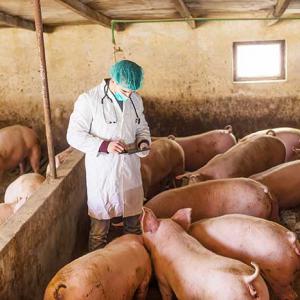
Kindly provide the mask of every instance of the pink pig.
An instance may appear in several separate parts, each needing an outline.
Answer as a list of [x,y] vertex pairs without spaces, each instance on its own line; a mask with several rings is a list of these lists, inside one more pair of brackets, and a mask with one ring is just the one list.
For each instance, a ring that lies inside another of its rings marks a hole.
[[252,263],[255,269],[254,274],[252,269],[244,263],[217,255],[203,247],[199,242],[189,235],[187,233],[191,220],[191,208],[182,209],[176,212],[171,219],[157,219],[150,209],[144,208],[144,212],[142,218],[142,227],[145,244],[151,254],[161,294],[163,300],[168,300],[172,299],[173,291],[179,300],[199,299],[204,300],[265,300],[269,299],[269,295],[267,287],[264,281],[259,274],[259,267],[254,263]]

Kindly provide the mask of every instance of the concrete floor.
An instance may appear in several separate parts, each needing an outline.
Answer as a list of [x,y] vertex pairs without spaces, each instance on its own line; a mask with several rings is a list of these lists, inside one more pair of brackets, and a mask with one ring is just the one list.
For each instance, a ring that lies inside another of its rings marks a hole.
[[[300,240],[300,208],[297,209],[285,210],[280,213],[281,224],[288,228],[296,233]],[[14,171],[6,172],[0,185],[0,203],[4,201],[4,194],[6,189],[9,184],[19,176],[19,170],[17,167]],[[149,287],[149,291],[147,296],[147,300],[158,300],[162,299],[157,285],[156,279],[153,277]],[[109,241],[110,241],[119,236],[122,235],[122,228],[118,227],[111,226],[109,237]],[[298,294],[300,295],[300,279],[295,282],[294,287]],[[114,220],[115,223],[119,220]],[[273,296],[272,298],[274,300],[276,299]],[[85,253],[88,250],[86,249]]]

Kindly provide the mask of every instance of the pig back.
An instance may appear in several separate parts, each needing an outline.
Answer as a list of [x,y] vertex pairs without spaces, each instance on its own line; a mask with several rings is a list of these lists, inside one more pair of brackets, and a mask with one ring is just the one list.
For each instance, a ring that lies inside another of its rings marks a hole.
[[196,174],[205,179],[229,178],[236,177],[248,177],[253,174],[260,172],[279,164],[283,163],[285,160],[285,153],[286,153],[284,145],[278,138],[271,136],[259,136],[239,142],[226,152],[215,157],[211,160],[203,167],[198,170]]
[[207,248],[212,251],[220,255],[239,260],[247,264],[254,260],[259,265],[265,278],[270,284],[280,299],[295,299],[286,295],[294,295],[291,285],[300,266],[299,252],[299,248],[295,239],[295,234],[277,223],[249,216],[234,214],[198,221],[190,226],[189,233]]
[[149,256],[143,245],[141,237],[130,237],[134,235],[127,235],[113,241],[103,249],[97,250],[83,256],[73,261],[61,269],[53,278],[48,285],[44,296],[44,300],[65,299],[79,300],[84,299],[100,299],[111,300],[132,299],[135,292],[142,282],[148,284],[151,274],[151,264]]
[[169,190],[159,194],[146,203],[145,207],[151,208],[157,217],[162,218],[169,218],[178,210],[182,208],[188,207],[192,208],[192,222],[205,218],[218,216],[226,214],[237,213],[245,214],[265,218],[276,217],[276,212],[272,212],[276,209],[276,204],[265,186],[253,180],[245,178],[234,178],[230,179],[224,179],[214,180],[198,183],[180,188]]
[[226,152],[231,147],[236,144],[236,139],[232,133],[231,125],[227,130],[226,128],[223,130],[219,129],[196,135],[185,137],[179,137],[175,138],[175,141],[182,146],[185,154],[185,165],[187,171],[194,171],[203,166],[211,159],[218,154]]
[[26,157],[31,154],[32,150],[40,151],[39,139],[34,131],[30,128],[23,126],[19,125],[15,125],[0,129],[0,159],[2,156],[3,162],[2,170],[7,170],[16,166]]
[[275,194],[276,198],[278,199],[278,203],[280,208],[285,209],[296,207],[300,204],[300,188],[299,190],[300,182],[300,160],[289,162],[281,164],[265,171],[251,176],[249,177],[264,184],[269,188],[271,192]]
[[299,147],[300,145],[300,130],[296,128],[284,127],[280,127],[278,128],[274,128],[255,132],[244,137],[242,140],[250,139],[251,138],[264,135],[268,133],[268,131],[272,131],[275,135],[277,137],[284,143],[286,150],[286,161],[290,161],[294,160],[298,158],[298,156],[293,150],[294,147]]
[[175,176],[184,173],[184,153],[182,147],[172,140],[168,139],[159,139],[152,143],[150,152],[148,156],[141,158],[141,170],[143,185],[146,197],[153,196],[154,193],[150,191],[151,187],[158,185],[161,181],[165,179],[169,176]]

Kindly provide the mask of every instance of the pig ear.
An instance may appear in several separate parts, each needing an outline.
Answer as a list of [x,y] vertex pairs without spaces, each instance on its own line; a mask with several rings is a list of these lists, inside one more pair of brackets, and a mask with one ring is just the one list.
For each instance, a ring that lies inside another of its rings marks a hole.
[[160,221],[158,220],[151,209],[143,207],[143,212],[141,221],[141,225],[143,233],[149,232],[153,233],[156,232],[159,226]]
[[177,223],[186,231],[188,230],[191,224],[191,213],[192,209],[190,208],[184,208],[179,210],[170,218]]

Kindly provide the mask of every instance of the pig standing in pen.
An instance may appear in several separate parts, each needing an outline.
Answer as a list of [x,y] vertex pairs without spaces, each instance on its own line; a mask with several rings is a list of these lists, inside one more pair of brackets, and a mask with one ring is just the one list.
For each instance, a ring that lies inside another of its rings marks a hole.
[[161,139],[152,143],[150,152],[148,156],[141,158],[141,170],[143,186],[145,198],[149,199],[156,195],[164,189],[162,185],[164,180],[168,179],[173,181],[173,184],[175,184],[175,177],[183,173],[185,168],[184,165],[184,153],[181,147],[175,142],[171,140],[167,139]]
[[188,232],[199,241],[206,248],[220,255],[239,260],[247,264],[254,260],[260,267],[265,278],[269,283],[280,300],[294,300],[297,296],[292,287],[295,276],[300,269],[300,247],[295,234],[277,223],[254,217],[244,215],[235,214],[202,220],[192,224]]
[[248,177],[251,175],[265,170],[282,163],[285,161],[286,152],[284,144],[278,138],[268,135],[256,137],[239,142],[234,146],[224,153],[218,155],[213,158],[204,166],[196,171],[191,173],[187,173],[177,177],[178,179],[187,178],[190,183],[196,183],[196,182],[214,179],[238,177]]
[[135,295],[136,299],[142,300],[146,298],[148,288],[148,284],[151,276],[151,264],[149,256],[143,245],[143,240],[141,236],[127,234],[115,240],[102,249],[96,250],[73,261],[61,269],[53,278],[48,285],[44,295],[44,300],[93,300],[97,299],[106,300],[131,300]]
[[158,218],[169,218],[178,210],[187,207],[192,207],[192,222],[205,218],[219,216],[225,214],[236,213],[240,213],[268,219],[278,220],[278,208],[276,198],[269,193],[267,187],[253,180],[246,178],[231,178],[227,179],[212,180],[167,191],[159,194],[146,203],[145,206],[153,211]]
[[20,173],[23,174],[25,166],[23,161],[27,158],[29,159],[31,166],[34,172],[39,172],[41,152],[40,147],[40,143],[38,137],[34,131],[30,128],[23,126],[19,125],[15,125],[0,129],[0,181],[4,171],[14,168],[19,165],[20,169]]
[[238,261],[220,256],[206,249],[195,239],[186,232],[190,225],[191,209],[188,208],[179,210],[171,219],[157,219],[150,209],[145,208],[141,222],[145,244],[151,254],[161,294],[163,300],[171,300],[174,293],[179,300],[187,299],[216,300],[269,300],[269,294],[266,284],[259,274],[259,268],[254,262],[252,264],[255,270],[243,263]]

